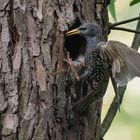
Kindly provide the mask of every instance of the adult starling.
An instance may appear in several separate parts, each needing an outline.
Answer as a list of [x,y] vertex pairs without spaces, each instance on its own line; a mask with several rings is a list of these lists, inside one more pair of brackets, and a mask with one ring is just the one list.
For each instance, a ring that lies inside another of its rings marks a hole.
[[83,79],[89,82],[92,89],[91,92],[77,102],[74,106],[73,110],[78,112],[82,112],[85,109],[94,101],[104,96],[108,84],[109,78],[109,77],[113,77],[117,84],[117,86],[123,86],[125,85],[131,80],[135,77],[140,77],[140,54],[136,51],[134,50],[122,43],[117,41],[104,41],[101,28],[96,24],[94,23],[85,23],[79,27],[70,31],[65,34],[68,36],[78,34],[84,37],[86,40],[85,50],[84,55],[82,53],[82,60],[85,65],[84,71],[80,76],[79,74],[79,79]]

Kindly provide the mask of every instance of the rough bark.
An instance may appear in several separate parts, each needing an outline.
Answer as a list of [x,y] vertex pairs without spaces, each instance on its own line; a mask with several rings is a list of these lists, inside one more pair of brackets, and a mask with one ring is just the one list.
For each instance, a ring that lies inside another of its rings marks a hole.
[[65,63],[63,62],[65,51],[64,52],[65,38],[64,34],[69,28],[73,28],[84,22],[93,22],[97,21],[102,26],[104,35],[107,38],[107,26],[108,22],[106,4],[104,1],[90,0],[1,0],[0,3],[0,139],[3,140],[98,140],[100,137],[100,119],[101,115],[102,101],[97,101],[91,106],[89,111],[83,116],[81,116],[68,112],[72,105],[71,103],[75,101],[76,89],[80,87],[81,85],[74,84],[75,80],[71,82],[69,81],[67,68]]

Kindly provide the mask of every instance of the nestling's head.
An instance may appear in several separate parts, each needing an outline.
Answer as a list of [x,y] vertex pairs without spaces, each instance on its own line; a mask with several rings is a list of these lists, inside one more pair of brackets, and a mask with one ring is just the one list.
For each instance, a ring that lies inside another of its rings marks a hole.
[[102,32],[100,27],[98,27],[100,26],[94,23],[85,23],[83,24],[77,28],[70,31],[65,34],[68,36],[69,36],[73,35],[78,34],[82,36],[89,36],[94,37],[95,36],[102,35]]

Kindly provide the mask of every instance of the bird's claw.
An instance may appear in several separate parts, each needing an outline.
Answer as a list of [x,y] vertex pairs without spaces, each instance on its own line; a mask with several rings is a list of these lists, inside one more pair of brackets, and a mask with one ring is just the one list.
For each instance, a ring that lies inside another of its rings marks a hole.
[[80,78],[77,72],[74,64],[73,63],[72,59],[70,57],[69,52],[67,52],[67,59],[64,59],[63,61],[69,64],[72,72],[73,72],[74,75],[76,79],[77,80],[78,80],[79,82]]

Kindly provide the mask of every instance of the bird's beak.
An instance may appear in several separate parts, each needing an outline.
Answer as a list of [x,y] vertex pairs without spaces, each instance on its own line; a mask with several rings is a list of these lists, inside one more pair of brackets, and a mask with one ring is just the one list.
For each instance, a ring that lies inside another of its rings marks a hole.
[[67,36],[75,35],[76,34],[80,34],[80,30],[77,28],[72,30],[67,32],[66,35]]

